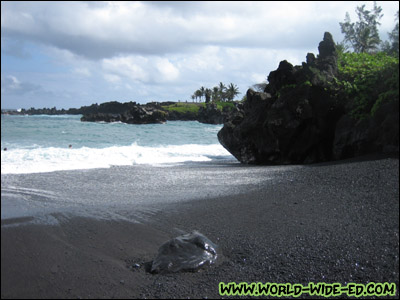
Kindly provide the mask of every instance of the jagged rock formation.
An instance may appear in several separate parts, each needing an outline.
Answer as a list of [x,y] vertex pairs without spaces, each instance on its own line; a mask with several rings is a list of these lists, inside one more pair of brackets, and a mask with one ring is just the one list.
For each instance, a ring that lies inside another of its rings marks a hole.
[[337,159],[342,159],[375,152],[398,153],[399,149],[399,119],[398,100],[381,106],[373,117],[361,121],[352,119],[346,110],[346,106],[334,95],[330,91],[329,87],[338,71],[335,44],[330,33],[325,33],[323,40],[319,45],[319,54],[317,58],[311,53],[307,53],[306,62],[300,66],[292,66],[288,61],[281,61],[277,70],[270,72],[268,79],[269,83],[266,87],[264,93],[255,92],[251,90],[247,90],[247,101],[229,116],[228,120],[218,134],[218,138],[221,144],[237,158],[240,162],[250,164],[291,164],[312,163]]
[[341,117],[337,123],[335,133],[335,137],[333,143],[333,157],[336,159],[344,159],[374,153],[394,154],[398,156],[399,150],[399,101],[393,101],[383,105],[378,109],[373,117],[365,119],[359,121],[355,120],[346,114]]
[[325,33],[323,41],[319,44],[319,55],[316,59],[313,54],[307,54],[307,62],[300,66],[292,66],[288,61],[282,61],[277,70],[270,73],[268,77],[269,83],[266,87],[264,93],[247,90],[247,99],[242,108],[233,114],[218,134],[219,142],[241,162],[251,164],[280,164],[309,163],[328,160],[332,158],[332,146],[335,130],[335,125],[342,112],[335,105],[335,101],[325,88],[328,83],[337,74],[337,56],[334,42],[330,33]]
[[[202,123],[215,124],[223,124],[229,112],[229,108],[220,111],[215,103],[209,103],[204,107],[200,107],[198,111],[188,111],[166,110],[165,107],[175,103],[173,102],[167,102],[162,104],[155,102],[148,103],[144,105],[137,104],[134,102],[130,102],[129,105],[116,102],[119,104],[114,103],[110,104],[108,103],[93,107],[92,105],[87,110],[91,112],[84,114],[80,121],[86,121],[97,122],[101,121],[106,122],[121,122],[131,124],[138,124],[161,123],[165,122],[168,120],[172,121],[176,120],[185,121],[192,121],[196,120]],[[96,107],[99,109],[96,111]]]
[[101,121],[106,122],[121,122],[131,124],[143,124],[162,123],[166,122],[166,118],[167,114],[163,111],[159,109],[156,105],[141,105],[135,104],[130,107],[130,109],[126,110],[119,113],[104,113],[100,112],[84,115],[82,116],[81,121],[86,121],[97,122]]
[[229,109],[226,108],[222,110],[222,111],[218,109],[216,104],[214,103],[207,103],[205,107],[200,108],[198,113],[197,120],[202,123],[213,124],[223,124],[226,120],[229,113]]

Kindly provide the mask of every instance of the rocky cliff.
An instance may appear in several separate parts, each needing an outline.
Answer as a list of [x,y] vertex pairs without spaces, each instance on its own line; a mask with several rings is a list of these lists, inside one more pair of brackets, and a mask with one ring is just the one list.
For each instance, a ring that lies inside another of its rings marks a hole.
[[142,124],[161,123],[166,122],[166,118],[167,114],[163,111],[159,109],[156,105],[140,105],[135,103],[129,107],[129,109],[124,109],[121,111],[117,111],[113,113],[107,112],[108,113],[98,112],[82,115],[81,121],[97,122],[101,121],[106,122],[121,122],[131,124]]
[[96,111],[90,110],[90,113],[86,113],[82,116],[81,121],[99,122],[99,121],[108,122],[121,122],[131,124],[138,124],[161,123],[168,121],[166,120],[173,121],[177,120],[184,121],[194,121],[196,120],[202,123],[215,124],[223,124],[225,121],[229,113],[229,108],[220,110],[215,103],[209,103],[204,106],[199,106],[196,104],[184,104],[187,106],[191,106],[192,109],[185,110],[171,109],[170,106],[173,108],[179,108],[178,103],[172,102],[167,102],[163,103],[153,102],[142,105],[131,102],[128,106],[120,104],[118,105],[113,104],[112,106],[103,104],[102,105],[114,109],[108,110],[100,109]]
[[351,157],[378,151],[385,151],[398,152],[398,101],[390,104],[390,108],[382,106],[374,117],[362,122],[353,119],[347,114],[346,107],[331,91],[330,87],[338,73],[336,48],[331,34],[326,32],[323,39],[319,45],[319,55],[307,54],[306,61],[302,66],[294,66],[286,61],[281,61],[277,70],[270,72],[267,85],[263,93],[255,92],[251,89],[247,91],[247,100],[231,114],[218,135],[219,142],[242,163],[253,164],[293,164],[312,163]]

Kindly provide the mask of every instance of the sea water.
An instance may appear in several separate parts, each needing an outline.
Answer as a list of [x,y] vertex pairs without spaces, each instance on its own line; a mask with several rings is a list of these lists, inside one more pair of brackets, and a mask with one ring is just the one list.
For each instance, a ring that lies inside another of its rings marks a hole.
[[16,226],[33,223],[48,224],[56,224],[67,221],[77,216],[110,220],[122,220],[136,222],[157,221],[156,214],[177,211],[183,203],[222,196],[227,197],[248,192],[266,184],[281,172],[270,168],[242,165],[218,143],[217,133],[223,125],[212,125],[189,121],[169,121],[163,124],[135,125],[119,123],[103,123],[81,122],[79,115],[68,115],[50,116],[46,115],[24,116],[1,115],[1,214],[2,226]]
[[102,168],[108,168],[112,166],[157,165],[167,166],[191,162],[218,161],[231,161],[235,159],[218,143],[217,134],[223,125],[202,124],[196,121],[169,121],[163,124],[130,125],[119,122],[115,123],[93,122],[80,122],[81,115],[36,115],[32,116],[24,115],[1,115],[1,174],[23,174],[49,172],[65,170],[76,170]]

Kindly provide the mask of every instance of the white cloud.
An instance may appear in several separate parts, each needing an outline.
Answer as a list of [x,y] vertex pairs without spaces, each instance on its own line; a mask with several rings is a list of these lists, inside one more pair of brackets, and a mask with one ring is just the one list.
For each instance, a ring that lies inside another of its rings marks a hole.
[[91,75],[91,73],[88,68],[83,68],[83,67],[81,68],[77,67],[79,68],[75,68],[74,71],[74,72],[78,74],[86,77],[90,77]]
[[251,76],[251,80],[255,83],[261,83],[265,81],[266,81],[266,75],[263,73],[252,73]]
[[[282,45],[298,46],[298,39],[293,37],[294,32],[303,37],[303,42],[307,42],[305,35],[310,28],[307,24],[311,21],[321,20],[320,14],[304,14],[304,10],[311,12],[312,4],[305,2],[241,2],[237,3],[209,2],[194,4],[195,8],[191,13],[183,13],[179,3],[174,3],[169,6],[127,1],[118,3],[108,2],[98,6],[80,2],[54,2],[20,3],[6,2],[2,7],[2,34],[21,37],[71,51],[73,53],[93,59],[108,58],[123,54],[154,54],[161,55],[188,51],[199,45],[203,46],[207,45],[243,47],[251,47],[272,46],[278,48]],[[317,34],[322,36],[324,28]]]
[[29,93],[36,92],[42,90],[42,87],[38,85],[34,84],[30,82],[24,82],[26,81],[21,82],[17,77],[12,75],[8,75],[1,78],[1,93],[5,95],[23,95]]
[[201,72],[203,73],[210,70],[217,71],[221,71],[223,68],[222,61],[222,57],[220,51],[220,47],[214,46],[207,46],[205,47],[200,47],[190,53],[186,53],[180,56],[178,64],[180,68],[184,68],[189,70],[193,72]]
[[173,81],[179,78],[179,69],[166,58],[154,57],[147,57],[135,55],[131,55],[127,56],[120,56],[102,60],[102,68],[110,77],[110,74],[116,75],[134,82],[151,83],[149,84],[168,82]]
[[155,62],[158,72],[158,79],[161,81],[175,81],[179,76],[179,71],[168,59],[164,58],[160,59],[159,59]]
[[7,84],[9,89],[15,90],[20,88],[20,82],[15,76],[9,75],[11,76],[7,76],[5,80],[5,84]]
[[149,80],[149,76],[148,72],[143,69],[140,65],[141,64],[145,65],[148,61],[148,59],[144,57],[138,56],[121,56],[108,59],[103,59],[102,64],[102,68],[106,71],[129,79],[135,81],[141,81],[146,82]]
[[[59,48],[87,58],[96,60],[123,55],[155,55],[159,56],[196,51],[197,47],[217,46],[270,48],[279,49],[312,47],[318,41],[325,31],[330,31],[338,41],[342,39],[338,22],[343,21],[346,11],[354,16],[355,7],[365,2],[287,2],[283,1],[271,2],[219,2],[215,1],[194,3],[171,2],[167,3],[137,2],[116,2],[110,1],[104,3],[76,2],[2,2],[2,36],[23,38]],[[385,14],[395,13],[393,1],[380,3],[386,10]],[[394,16],[382,19],[382,24],[394,24]],[[366,2],[368,7],[373,4]],[[385,29],[384,34],[390,29]]]
[[[317,54],[318,43],[322,40],[325,31],[331,32],[336,42],[343,40],[339,24],[343,20],[347,11],[355,21],[355,8],[363,4],[368,8],[372,7],[372,2],[326,1],[295,2],[223,1],[168,1],[142,2],[138,1],[78,2],[40,2],[2,1],[1,6],[2,60],[2,94],[19,91],[22,100],[29,91],[40,90],[64,92],[61,86],[66,86],[74,96],[87,95],[90,103],[120,98],[145,102],[151,100],[183,100],[189,98],[193,91],[201,86],[212,87],[220,82],[237,84],[243,96],[248,87],[267,78],[269,72],[277,68],[280,61],[285,59],[295,65],[304,61],[308,51]],[[382,36],[393,29],[395,13],[398,9],[398,1],[377,2],[383,9],[384,16],[381,29]],[[63,99],[61,94],[53,98]]]
[[103,76],[105,80],[109,82],[115,84],[113,83],[117,83],[121,81],[121,78],[119,76],[112,74],[104,74]]

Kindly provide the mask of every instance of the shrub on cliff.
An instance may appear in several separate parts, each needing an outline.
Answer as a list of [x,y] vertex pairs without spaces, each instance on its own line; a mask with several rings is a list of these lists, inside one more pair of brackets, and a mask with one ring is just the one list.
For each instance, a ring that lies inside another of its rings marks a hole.
[[338,62],[338,74],[335,83],[338,98],[344,102],[346,109],[353,118],[358,119],[363,119],[373,115],[382,104],[394,101],[398,101],[399,97],[399,60],[382,52],[376,54],[360,53],[339,53]]

